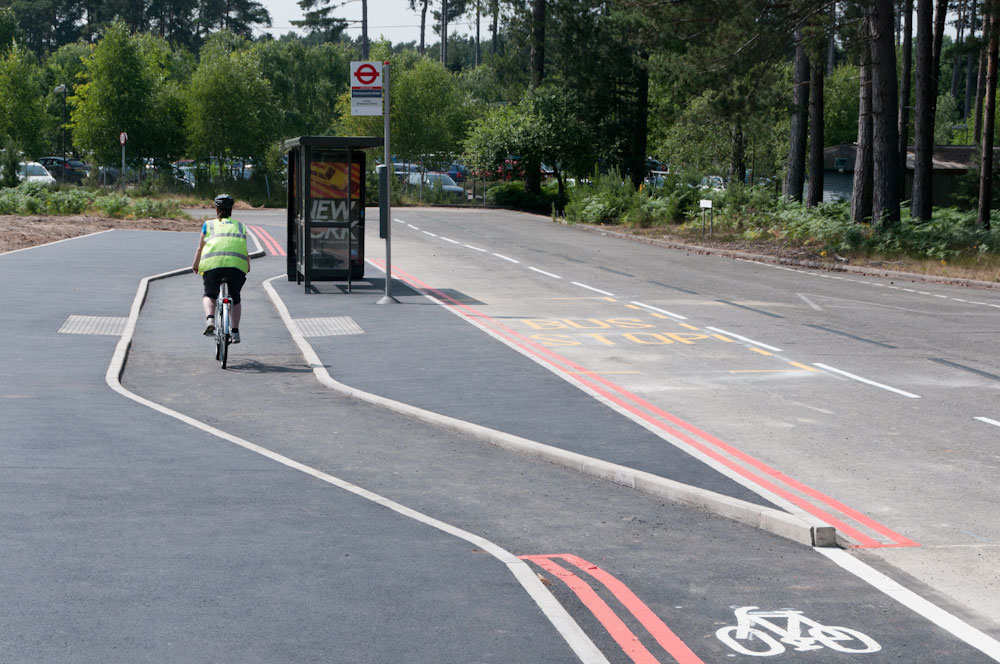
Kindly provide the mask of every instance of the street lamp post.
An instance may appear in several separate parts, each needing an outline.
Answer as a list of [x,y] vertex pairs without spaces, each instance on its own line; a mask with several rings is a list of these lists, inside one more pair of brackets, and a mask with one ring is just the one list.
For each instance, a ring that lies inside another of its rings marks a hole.
[[67,85],[61,84],[54,89],[55,93],[63,95],[63,112],[62,135],[62,151],[63,155],[62,172],[62,179],[64,183],[66,179],[67,162],[66,161],[67,156],[66,135],[66,107]]

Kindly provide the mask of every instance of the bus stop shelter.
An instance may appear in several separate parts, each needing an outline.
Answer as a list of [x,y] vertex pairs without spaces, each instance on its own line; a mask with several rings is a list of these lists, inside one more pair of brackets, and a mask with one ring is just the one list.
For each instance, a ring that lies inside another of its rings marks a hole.
[[383,137],[353,137],[304,136],[284,141],[282,145],[288,160],[287,187],[287,278],[303,284],[307,293],[313,281],[347,281],[350,292],[352,280],[364,277],[364,246],[366,150],[383,146]]

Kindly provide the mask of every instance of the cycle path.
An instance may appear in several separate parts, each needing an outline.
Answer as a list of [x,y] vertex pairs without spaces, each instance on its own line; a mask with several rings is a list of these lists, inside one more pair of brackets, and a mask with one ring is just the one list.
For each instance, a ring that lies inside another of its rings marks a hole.
[[[188,264],[197,243],[196,233],[110,232],[0,256],[0,340],[6,352],[0,371],[0,529],[3,554],[0,566],[0,662],[161,662],[390,661],[572,661],[572,651],[503,564],[472,549],[469,543],[249,451],[121,396],[104,384],[106,372],[141,277]],[[160,333],[199,344],[200,288],[193,274],[184,284],[185,305]],[[224,424],[230,420],[228,404],[256,391],[253,380],[219,390],[214,410]],[[70,316],[94,316],[77,329],[111,329],[109,334],[59,332]],[[202,399],[206,385],[188,384],[184,396]]]
[[[483,536],[522,557],[568,554],[589,561],[618,580],[689,648],[695,659],[667,655],[654,630],[650,631],[607,588],[585,577],[656,661],[716,662],[740,654],[715,635],[719,628],[736,624],[735,611],[738,607],[792,608],[808,619],[858,630],[878,643],[879,651],[863,654],[868,661],[991,661],[988,657],[809,548],[752,528],[497,448],[460,433],[436,427],[333,392],[318,383],[265,294],[261,282],[283,269],[282,259],[268,258],[256,264],[246,291],[244,343],[232,348],[231,369],[223,372],[211,358],[212,348],[179,313],[189,306],[191,275],[151,283],[123,380],[128,389],[267,448]],[[610,661],[635,661],[615,639],[604,621],[553,573],[532,559],[535,571],[546,577],[549,587]],[[848,653],[812,640],[803,632],[812,662],[839,661]],[[421,572],[428,579],[457,573],[443,561]],[[394,629],[409,630],[433,623],[421,615],[413,624],[395,624],[390,616],[378,616]],[[837,630],[833,645],[859,649],[862,643]],[[431,341],[403,324],[395,332],[418,344]],[[219,407],[228,389],[241,395],[224,415]],[[803,654],[789,645],[777,661],[795,661]],[[521,660],[511,653],[508,661],[565,661],[540,654]],[[441,310],[443,325],[450,325],[450,315]],[[496,343],[482,334],[480,345]],[[369,351],[359,347],[353,353],[361,357]],[[381,530],[373,527],[372,538],[381,538]]]

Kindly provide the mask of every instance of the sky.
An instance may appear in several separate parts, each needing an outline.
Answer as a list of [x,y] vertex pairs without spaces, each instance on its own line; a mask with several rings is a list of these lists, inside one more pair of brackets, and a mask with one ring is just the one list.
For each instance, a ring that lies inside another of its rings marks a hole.
[[[419,42],[420,13],[409,9],[407,0],[368,0],[369,40],[374,41],[382,35],[394,43],[399,43],[411,41]],[[267,8],[271,15],[273,28],[266,30],[277,37],[294,29],[290,21],[302,19],[302,12],[295,0],[258,0]],[[357,23],[350,23],[348,33],[352,38],[361,34],[361,21],[362,8],[360,0],[348,0],[344,5],[335,11],[335,15]],[[474,32],[474,28],[467,25],[451,25],[448,34],[468,34]],[[431,11],[429,8],[425,40],[430,44],[438,39],[431,26]],[[436,6],[439,0],[431,0],[431,4]],[[485,21],[482,28],[486,29]]]

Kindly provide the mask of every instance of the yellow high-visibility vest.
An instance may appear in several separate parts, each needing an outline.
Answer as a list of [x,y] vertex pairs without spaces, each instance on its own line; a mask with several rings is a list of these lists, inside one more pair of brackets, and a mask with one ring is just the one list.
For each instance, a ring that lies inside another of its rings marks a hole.
[[225,267],[236,267],[245,273],[249,271],[249,259],[247,245],[246,228],[242,223],[229,218],[207,220],[205,227],[205,242],[200,259],[198,271],[202,275],[208,270]]

